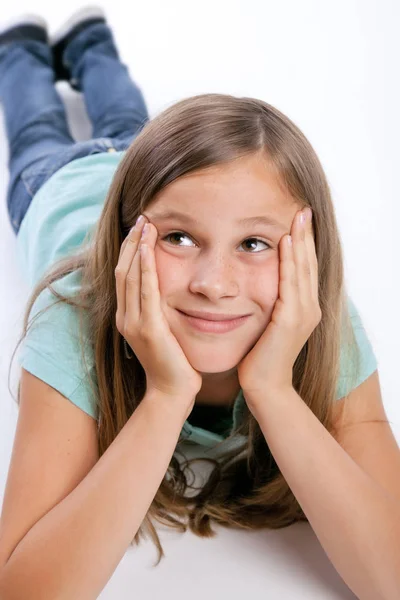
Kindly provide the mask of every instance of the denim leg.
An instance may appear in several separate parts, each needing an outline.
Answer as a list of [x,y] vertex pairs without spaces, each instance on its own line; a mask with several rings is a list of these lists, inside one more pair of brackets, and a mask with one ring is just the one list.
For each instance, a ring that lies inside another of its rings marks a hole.
[[74,89],[83,91],[86,108],[93,127],[92,137],[124,138],[137,135],[139,131],[149,119],[148,113],[143,95],[140,89],[130,77],[127,67],[120,60],[110,27],[103,23],[97,23],[87,27],[72,39],[64,51],[63,61],[70,70]]
[[62,147],[76,143],[69,132],[64,104],[55,88],[51,49],[46,43],[32,40],[24,40],[10,43],[0,47],[0,98],[2,105],[9,148],[9,157],[8,166],[11,178],[15,179],[27,166],[37,159],[50,154]]
[[33,40],[18,40],[0,46],[0,97],[9,149],[8,163],[9,175],[7,194],[7,206],[12,227],[16,232],[32,198],[22,184],[20,175],[33,165],[40,163],[48,156],[52,156],[74,145],[75,141],[71,136],[68,126],[64,104],[55,87],[51,48],[46,43]]

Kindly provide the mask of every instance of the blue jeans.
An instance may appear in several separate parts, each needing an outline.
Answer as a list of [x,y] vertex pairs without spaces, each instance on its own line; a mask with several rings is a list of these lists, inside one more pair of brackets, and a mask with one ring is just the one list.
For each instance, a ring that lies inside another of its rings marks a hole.
[[109,25],[98,23],[89,26],[78,34],[65,49],[64,58],[74,81],[74,89],[83,92],[86,108],[93,127],[92,139],[80,142],[73,139],[68,128],[64,104],[55,87],[51,49],[48,44],[32,40],[23,40],[0,46],[0,95],[9,145],[7,205],[9,217],[13,230],[17,234],[34,195],[45,181],[59,169],[71,161],[95,153],[105,152],[111,149],[118,151],[127,149],[149,119],[147,108],[141,90],[131,79],[126,66],[121,62]]

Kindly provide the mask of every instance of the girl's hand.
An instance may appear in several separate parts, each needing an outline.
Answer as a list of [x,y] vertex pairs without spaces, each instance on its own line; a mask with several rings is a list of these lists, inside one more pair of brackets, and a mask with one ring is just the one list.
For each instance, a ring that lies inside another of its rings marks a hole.
[[148,231],[141,239],[143,225],[147,222],[144,216],[143,221],[136,224],[122,244],[117,266],[115,270],[117,301],[116,326],[131,347],[146,372],[146,391],[157,390],[175,400],[179,398],[187,399],[190,410],[193,408],[195,397],[202,385],[201,373],[192,368],[177,340],[172,333],[161,308],[159,288],[154,252],[154,246],[157,239],[157,231],[154,225],[147,223]]
[[302,348],[321,319],[322,315],[318,299],[318,266],[312,228],[312,214],[311,210],[303,225],[300,221],[301,210],[297,212],[293,221],[291,230],[292,246],[288,242],[289,235],[284,235],[280,241],[280,273],[279,292],[269,324],[255,345],[238,365],[238,376],[245,398],[252,403],[264,397],[269,392],[292,387],[292,371],[294,363]]

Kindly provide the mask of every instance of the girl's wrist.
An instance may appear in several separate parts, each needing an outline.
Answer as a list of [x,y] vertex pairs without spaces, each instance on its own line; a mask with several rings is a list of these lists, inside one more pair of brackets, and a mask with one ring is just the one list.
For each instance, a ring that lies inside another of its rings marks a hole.
[[193,408],[196,395],[190,394],[177,393],[176,395],[166,393],[156,389],[146,390],[145,396],[142,401],[158,414],[162,411],[166,418],[172,417],[173,419],[180,418],[183,425]]

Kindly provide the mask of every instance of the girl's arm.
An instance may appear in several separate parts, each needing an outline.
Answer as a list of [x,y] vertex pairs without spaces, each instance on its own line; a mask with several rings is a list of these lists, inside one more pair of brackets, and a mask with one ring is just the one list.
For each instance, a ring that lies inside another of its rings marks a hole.
[[0,575],[0,600],[33,600],[45,597],[54,600],[66,600],[72,598],[89,600],[97,598],[116,568],[141,524],[164,477],[177,443],[181,429],[187,416],[187,400],[173,403],[155,392],[148,392],[123,428],[92,469],[73,491],[39,520],[33,526],[19,543],[2,569]]
[[252,412],[258,422],[276,462],[330,560],[344,581],[360,600],[393,600],[400,597],[400,501],[393,497],[356,463],[327,430],[303,401],[294,388],[270,390],[263,398],[251,399]]

